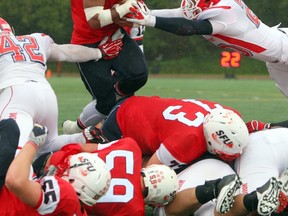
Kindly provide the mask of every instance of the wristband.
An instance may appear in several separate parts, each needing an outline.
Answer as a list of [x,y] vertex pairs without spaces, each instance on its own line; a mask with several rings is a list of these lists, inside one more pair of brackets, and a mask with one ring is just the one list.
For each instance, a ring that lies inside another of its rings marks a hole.
[[85,8],[84,10],[86,18],[87,22],[88,21],[94,16],[97,14],[98,14],[102,13],[100,12],[103,11],[104,7],[102,6],[97,6],[93,7]]
[[96,57],[97,61],[102,58],[104,57],[103,50],[101,48],[97,48],[96,51]]
[[109,9],[105,10],[103,10],[99,13],[99,17],[98,18],[100,22],[100,26],[102,27],[113,23],[111,12],[111,10]]
[[120,18],[124,18],[122,17],[124,16],[128,13],[130,12],[131,2],[128,0],[128,1],[121,5],[116,5],[115,8],[116,12],[118,13]]
[[94,6],[96,7],[92,7],[86,8],[84,9],[86,17],[87,22],[88,21],[97,14],[98,14],[98,19],[100,23],[101,28],[102,27],[110,24],[113,23],[112,17],[110,9],[104,10],[104,7],[102,6]]

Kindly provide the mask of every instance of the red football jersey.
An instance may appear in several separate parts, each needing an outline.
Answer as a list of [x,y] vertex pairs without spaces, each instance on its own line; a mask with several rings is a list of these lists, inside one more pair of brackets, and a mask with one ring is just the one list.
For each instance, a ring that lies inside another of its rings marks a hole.
[[151,155],[157,151],[157,154],[161,162],[175,169],[180,168],[177,166],[184,164],[189,163],[203,155],[207,149],[203,131],[203,122],[205,115],[209,113],[212,109],[222,107],[236,111],[232,109],[210,101],[189,99],[178,99],[154,97],[137,96],[133,96],[127,99],[119,108],[116,116],[119,127],[122,133],[123,137],[131,137],[137,142],[144,155]]
[[88,214],[91,215],[112,216],[144,215],[144,200],[140,180],[140,173],[142,166],[142,156],[140,148],[134,140],[130,138],[125,138],[107,145],[99,145],[99,149],[96,153],[105,161],[107,166],[111,173],[112,178],[110,187],[106,195],[105,195],[92,207],[86,208]]
[[[100,41],[106,36],[110,36],[120,28],[119,26],[115,24],[111,24],[103,27],[99,29],[94,29],[88,24],[84,10],[83,4],[83,0],[71,0],[71,9],[73,24],[73,30],[71,42],[73,44],[92,44]],[[107,9],[112,8],[112,6],[118,2],[117,0],[105,0],[104,10]]]
[[60,215],[87,216],[86,212],[82,207],[74,189],[71,184],[64,180],[56,176],[45,176],[41,181],[43,192],[42,202],[41,203],[37,210],[41,215],[45,214],[46,215]]
[[81,208],[80,203],[76,194],[70,183],[60,178],[53,176],[45,176],[40,182],[42,185],[42,196],[39,201],[39,203],[34,209],[26,205],[4,186],[0,194],[0,215],[19,216],[17,215],[26,216],[43,215],[56,216],[60,215],[79,216],[87,216],[86,212]]
[[[125,138],[111,143],[98,145],[98,151],[95,152],[100,158],[104,160],[111,173],[111,184],[109,189],[106,194],[100,199],[97,202],[93,207],[85,206],[88,215],[107,216],[118,216],[135,215],[144,216],[145,208],[140,179],[140,173],[142,166],[142,156],[141,151],[137,143],[132,138]],[[57,165],[61,167],[65,167],[65,158],[70,155],[79,153],[80,149],[78,145],[72,144],[62,148],[62,150],[53,154],[50,160],[50,165]]]
[[17,215],[26,216],[32,216],[39,215],[39,214],[36,209],[34,209],[26,205],[20,200],[11,192],[4,186],[3,186],[1,191],[0,194],[0,215],[19,216]]

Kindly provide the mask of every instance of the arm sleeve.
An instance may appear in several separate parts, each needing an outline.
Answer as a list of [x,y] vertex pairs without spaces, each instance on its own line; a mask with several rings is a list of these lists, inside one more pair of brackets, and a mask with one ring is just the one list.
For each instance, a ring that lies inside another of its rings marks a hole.
[[48,58],[49,61],[56,61],[60,62],[64,61],[69,62],[83,62],[91,60],[97,60],[101,58],[102,58],[102,54],[100,50],[96,48],[91,48],[79,45],[69,44],[65,44],[59,45],[55,43],[53,43],[50,48],[50,54]]
[[168,18],[156,17],[156,23],[155,28],[163,30],[167,32],[173,33],[177,35],[181,35],[185,36],[192,35],[211,35],[213,31],[211,23],[207,20],[188,20],[184,18]]
[[272,123],[270,123],[270,127],[281,127],[288,128],[288,119],[287,121]]

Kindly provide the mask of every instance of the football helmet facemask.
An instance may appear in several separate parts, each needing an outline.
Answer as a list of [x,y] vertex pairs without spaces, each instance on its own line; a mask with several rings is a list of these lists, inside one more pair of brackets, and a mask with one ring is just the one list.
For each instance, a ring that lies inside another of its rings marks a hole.
[[221,0],[182,0],[181,5],[182,11],[185,18],[191,20],[196,19],[200,13],[206,9],[211,7],[219,2]]

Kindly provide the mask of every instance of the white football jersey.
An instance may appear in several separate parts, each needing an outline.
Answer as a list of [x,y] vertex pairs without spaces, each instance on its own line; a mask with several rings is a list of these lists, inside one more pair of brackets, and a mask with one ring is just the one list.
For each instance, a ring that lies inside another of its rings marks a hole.
[[50,51],[50,47],[53,42],[52,38],[50,36],[38,33],[36,33],[29,35],[18,36],[8,35],[1,35],[0,38],[0,89],[2,89],[12,85],[18,85],[29,80],[33,80],[39,82],[47,82],[45,78],[45,72],[47,68],[46,64],[48,56]]
[[[263,61],[271,63],[278,63],[288,64],[288,52],[284,50],[288,50],[288,35],[277,29],[277,27],[269,27],[263,23],[259,19],[245,4],[242,0],[221,0],[218,4],[202,12],[197,19],[202,20],[209,19],[213,27],[213,31],[212,35],[205,35],[204,37],[209,41],[221,48],[228,48],[239,52],[245,56],[251,57]],[[221,26],[224,28],[217,28],[217,26]]]
[[[191,165],[177,175],[179,183],[179,192],[186,189],[195,187],[203,184],[207,181],[216,179],[221,178],[227,175],[235,174],[234,170],[227,164],[222,161],[215,159],[203,159]],[[210,216],[214,215],[215,204],[216,206],[215,200],[202,205],[193,215],[196,216]],[[154,214],[156,216],[166,216],[165,212],[164,207],[160,207],[155,209]]]
[[247,146],[245,150],[240,157],[236,159],[235,164],[235,169],[241,178],[243,183],[241,189],[243,193],[249,193],[266,183],[271,177],[278,177],[288,166],[288,128],[276,128],[274,129],[264,130],[250,134],[249,141]]

